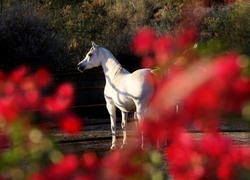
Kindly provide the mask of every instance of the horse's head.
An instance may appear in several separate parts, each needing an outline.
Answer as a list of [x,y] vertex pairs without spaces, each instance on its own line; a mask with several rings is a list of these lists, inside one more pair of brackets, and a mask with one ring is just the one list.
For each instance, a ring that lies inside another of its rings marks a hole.
[[78,62],[78,70],[82,72],[85,70],[100,66],[101,64],[101,58],[99,57],[98,48],[100,46],[96,45],[93,41],[92,44],[92,46],[90,50],[85,57],[79,64]]

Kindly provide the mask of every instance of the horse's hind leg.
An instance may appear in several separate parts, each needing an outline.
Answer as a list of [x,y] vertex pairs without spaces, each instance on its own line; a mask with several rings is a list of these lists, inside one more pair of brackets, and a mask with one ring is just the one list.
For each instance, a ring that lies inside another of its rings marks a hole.
[[[142,103],[136,103],[136,113],[135,114],[140,124],[142,119],[143,118],[143,114],[145,110],[145,109]],[[144,147],[144,139],[143,132],[139,132],[141,133],[141,139],[140,140],[142,150]]]
[[121,147],[121,149],[124,148],[125,144],[126,146],[127,136],[127,132],[126,131],[127,127],[127,123],[128,113],[127,112],[123,112],[122,110],[121,115],[122,113],[122,119],[121,126],[123,133],[123,143]]

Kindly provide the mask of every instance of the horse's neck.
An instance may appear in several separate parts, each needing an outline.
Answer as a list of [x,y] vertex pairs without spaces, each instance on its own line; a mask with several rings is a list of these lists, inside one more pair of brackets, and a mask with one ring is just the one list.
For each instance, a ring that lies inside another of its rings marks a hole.
[[104,62],[103,60],[102,67],[106,77],[110,79],[114,79],[113,78],[117,73],[118,71],[122,69],[122,66],[121,65],[116,58],[112,55],[108,57],[105,60]]

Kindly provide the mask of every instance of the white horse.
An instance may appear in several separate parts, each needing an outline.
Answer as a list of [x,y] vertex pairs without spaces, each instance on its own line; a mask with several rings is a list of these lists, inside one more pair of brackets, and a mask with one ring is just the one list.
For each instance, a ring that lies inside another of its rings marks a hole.
[[[125,69],[124,69],[111,52],[103,47],[99,46],[92,42],[92,47],[85,57],[78,65],[78,70],[82,72],[87,69],[90,69],[95,67],[102,66],[105,76],[106,83],[104,91],[104,94],[106,102],[106,106],[109,113],[111,122],[112,140],[111,150],[116,148],[116,107],[120,109],[122,113],[122,121],[121,125],[123,133],[123,143],[121,148],[126,145],[127,135],[126,131],[127,123],[128,112],[135,112],[135,117],[140,121],[144,112],[146,109],[153,92],[153,86],[149,84],[146,80],[147,76],[151,73],[151,69],[141,69],[131,73]],[[143,135],[142,137],[141,145],[143,148]]]

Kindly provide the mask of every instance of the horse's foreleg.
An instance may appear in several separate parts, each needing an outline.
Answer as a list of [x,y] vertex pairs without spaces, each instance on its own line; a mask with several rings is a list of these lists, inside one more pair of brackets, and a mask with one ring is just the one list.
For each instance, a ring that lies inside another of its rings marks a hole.
[[134,112],[134,117],[135,125],[137,132],[139,130],[139,126],[138,121],[137,114],[138,113]]
[[124,148],[125,144],[126,146],[127,134],[126,130],[127,128],[127,123],[128,113],[126,112],[121,111],[123,112],[121,112],[122,116],[122,121],[121,126],[123,133],[123,143],[121,147],[121,149]]
[[116,148],[116,109],[114,104],[112,103],[114,102],[108,101],[107,100],[107,104],[106,104],[108,112],[109,112],[111,124],[112,141],[112,144],[110,149],[112,150]]

